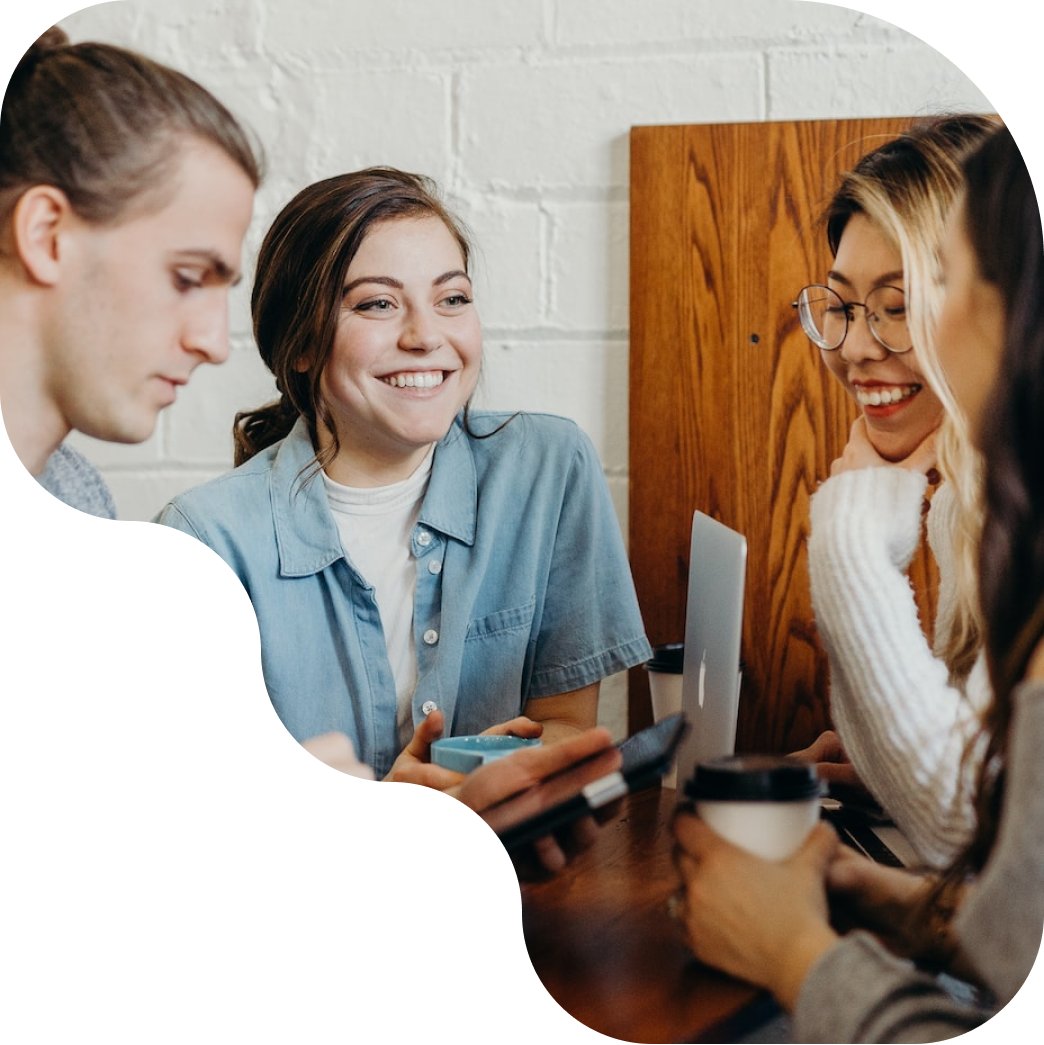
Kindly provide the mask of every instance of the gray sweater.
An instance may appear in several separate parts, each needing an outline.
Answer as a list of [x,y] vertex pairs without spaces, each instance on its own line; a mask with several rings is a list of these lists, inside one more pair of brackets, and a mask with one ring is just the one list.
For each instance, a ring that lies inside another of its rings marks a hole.
[[66,504],[88,514],[108,519],[116,519],[116,509],[110,491],[96,468],[78,451],[63,443],[49,458],[45,470],[38,478],[38,482],[51,494]]
[[1016,691],[1005,798],[998,841],[983,873],[959,911],[954,927],[964,953],[997,1000],[994,1008],[962,1006],[931,977],[918,972],[912,964],[892,956],[870,934],[854,932],[819,959],[806,979],[794,1015],[794,1042],[933,1042],[957,1036],[986,1021],[1015,995],[1027,977],[1040,949],[1044,920],[1044,682],[1025,682]]

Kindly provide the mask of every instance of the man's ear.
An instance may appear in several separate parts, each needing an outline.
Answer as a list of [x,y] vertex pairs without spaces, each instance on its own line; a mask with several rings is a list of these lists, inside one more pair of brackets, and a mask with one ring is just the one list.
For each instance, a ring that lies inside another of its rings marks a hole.
[[49,286],[58,282],[60,263],[59,236],[76,216],[65,193],[53,186],[37,185],[27,190],[20,198],[14,208],[12,223],[15,250],[30,279],[39,284]]

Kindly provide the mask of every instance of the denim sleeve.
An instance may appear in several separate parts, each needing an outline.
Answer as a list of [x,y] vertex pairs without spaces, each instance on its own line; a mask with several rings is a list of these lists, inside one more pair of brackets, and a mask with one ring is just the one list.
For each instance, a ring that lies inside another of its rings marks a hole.
[[530,697],[549,696],[581,688],[648,659],[652,654],[645,633],[619,525],[597,454],[587,435],[576,429],[576,444],[566,485],[542,610],[529,692]]

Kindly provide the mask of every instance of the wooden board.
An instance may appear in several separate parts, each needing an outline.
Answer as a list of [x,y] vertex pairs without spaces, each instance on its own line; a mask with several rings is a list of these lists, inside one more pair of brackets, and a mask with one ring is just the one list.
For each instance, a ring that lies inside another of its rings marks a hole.
[[[631,136],[630,557],[647,632],[653,645],[683,640],[691,516],[698,507],[748,537],[748,573],[743,645],[744,677],[736,749],[782,752],[804,746],[829,724],[827,663],[816,635],[809,593],[806,546],[810,497],[844,447],[856,407],[827,370],[801,329],[792,302],[802,285],[823,280],[831,261],[824,234],[816,223],[843,169],[909,123],[905,118],[632,128]],[[937,579],[925,548],[910,573],[923,597],[922,620],[933,619]],[[652,721],[645,672],[631,672],[629,728],[633,731]]]

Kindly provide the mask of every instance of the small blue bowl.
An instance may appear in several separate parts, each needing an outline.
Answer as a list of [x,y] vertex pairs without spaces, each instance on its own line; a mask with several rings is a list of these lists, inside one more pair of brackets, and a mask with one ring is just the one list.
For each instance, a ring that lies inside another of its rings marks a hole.
[[530,739],[507,735],[473,735],[439,739],[431,745],[431,759],[434,764],[462,773],[468,773],[482,765],[523,749],[541,744],[538,738]]

